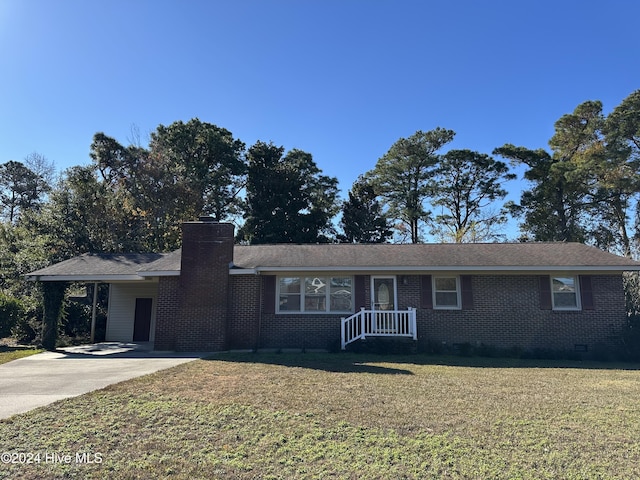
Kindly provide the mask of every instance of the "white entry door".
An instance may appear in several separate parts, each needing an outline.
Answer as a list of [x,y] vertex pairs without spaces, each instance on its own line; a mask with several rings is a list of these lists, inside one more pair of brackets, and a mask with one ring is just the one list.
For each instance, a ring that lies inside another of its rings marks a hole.
[[396,276],[373,276],[371,282],[372,308],[374,311],[374,317],[372,326],[376,333],[383,334],[392,334],[396,332],[397,328],[397,320],[395,312],[397,303],[396,288]]

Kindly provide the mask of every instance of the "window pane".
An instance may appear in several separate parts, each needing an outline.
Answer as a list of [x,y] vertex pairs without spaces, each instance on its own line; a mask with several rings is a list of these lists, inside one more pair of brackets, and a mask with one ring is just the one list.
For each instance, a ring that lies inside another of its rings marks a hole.
[[305,294],[320,294],[324,295],[326,291],[326,282],[327,284],[326,278],[322,277],[306,277],[305,280]]
[[436,306],[457,306],[457,292],[436,292]]
[[281,294],[279,298],[279,311],[300,311],[300,294],[293,294],[283,295]]
[[350,277],[333,277],[331,279],[330,292],[331,298],[330,311],[351,311],[352,280]]
[[326,297],[323,293],[323,295],[305,295],[305,311],[326,311]]
[[575,279],[572,277],[554,277],[552,282],[553,286],[553,292],[568,292],[575,293]]
[[295,277],[285,278],[280,278],[280,294],[293,293],[300,293],[300,278]]
[[554,292],[554,306],[557,308],[566,308],[577,307],[576,296],[575,292]]
[[435,286],[437,291],[456,291],[456,277],[435,277]]

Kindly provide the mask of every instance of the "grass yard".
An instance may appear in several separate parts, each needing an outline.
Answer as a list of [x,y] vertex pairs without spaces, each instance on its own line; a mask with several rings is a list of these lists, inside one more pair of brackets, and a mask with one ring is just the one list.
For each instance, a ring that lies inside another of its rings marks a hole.
[[629,365],[420,356],[401,357],[346,354],[222,354],[209,360],[201,360],[94,392],[0,422],[0,452],[31,454],[31,464],[0,464],[0,478],[23,479],[78,478],[144,479],[157,478],[194,479],[384,478],[609,479],[640,478],[640,371]]
[[38,353],[42,352],[42,350],[25,347],[18,347],[4,346],[0,345],[0,364],[6,363],[11,361]]

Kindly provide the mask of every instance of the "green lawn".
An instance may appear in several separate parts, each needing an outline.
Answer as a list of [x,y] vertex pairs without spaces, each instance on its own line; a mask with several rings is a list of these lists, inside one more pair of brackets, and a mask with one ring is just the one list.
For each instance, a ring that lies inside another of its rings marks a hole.
[[[345,354],[222,354],[209,360],[201,360],[71,399],[0,422],[0,452],[31,453],[32,464],[0,464],[0,478],[40,479],[55,478],[175,479],[220,478],[262,479],[277,478],[400,478],[627,479],[640,477],[640,372],[635,365],[413,356],[400,357]],[[98,460],[102,463],[76,463],[76,452],[81,460]]]
[[18,347],[0,346],[0,364],[6,363],[16,359],[32,355],[38,353],[42,352],[42,350],[35,349],[27,347]]

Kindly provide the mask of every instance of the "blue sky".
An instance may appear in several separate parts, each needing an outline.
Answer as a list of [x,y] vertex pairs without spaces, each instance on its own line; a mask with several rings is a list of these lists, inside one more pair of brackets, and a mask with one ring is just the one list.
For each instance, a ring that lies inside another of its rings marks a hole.
[[[440,1],[416,0],[172,0],[0,0],[0,161],[21,160],[34,151],[45,156],[61,170],[74,165],[87,165],[92,137],[99,130],[127,144],[134,124],[144,140],[157,126],[195,117],[228,129],[249,146],[259,140],[308,151],[326,174],[338,177],[344,196],[358,175],[369,170],[398,138],[440,126],[458,132],[450,148],[467,148],[487,153],[506,143],[545,149],[556,120],[585,100],[602,100],[606,114],[640,86],[640,42],[637,33],[640,3],[635,0]],[[517,200],[522,185],[516,182],[508,186]]]

